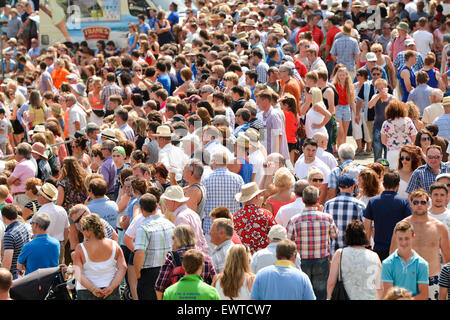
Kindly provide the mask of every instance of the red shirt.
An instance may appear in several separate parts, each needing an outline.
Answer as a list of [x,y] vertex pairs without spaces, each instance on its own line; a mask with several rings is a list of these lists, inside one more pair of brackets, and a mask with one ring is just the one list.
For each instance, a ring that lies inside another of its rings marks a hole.
[[335,87],[337,91],[339,96],[338,103],[340,105],[346,105],[350,104],[348,102],[346,90],[346,86],[342,87],[337,83],[336,83]]
[[271,212],[255,205],[244,205],[244,207],[242,208],[233,215],[234,228],[239,236],[243,244],[248,245],[252,254],[265,247],[269,244],[268,234],[272,226],[276,224],[273,216]]
[[[327,32],[326,44],[329,45],[331,51],[332,45],[333,45],[335,36],[341,31],[338,27],[334,26]],[[332,62],[333,60],[330,53],[328,58],[328,62]]]
[[303,79],[308,71],[308,70],[304,63],[303,63],[299,60],[296,58],[294,58],[294,64],[297,71]]
[[[313,39],[317,44],[320,48],[320,46],[324,39],[324,37],[323,33],[321,29],[315,26],[312,32]],[[300,42],[299,41],[299,35],[304,32],[311,31],[309,25],[306,25],[306,26],[302,28],[298,31],[296,39],[296,43]]]
[[287,142],[290,143],[295,143],[297,142],[297,138],[296,134],[298,127],[298,122],[296,117],[293,112],[285,110],[283,110],[283,112],[285,116],[285,127]]

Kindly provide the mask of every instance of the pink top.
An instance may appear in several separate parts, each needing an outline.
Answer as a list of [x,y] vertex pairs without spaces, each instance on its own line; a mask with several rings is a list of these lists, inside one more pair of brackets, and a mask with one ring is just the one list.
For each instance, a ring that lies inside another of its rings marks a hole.
[[199,250],[207,254],[209,250],[207,242],[204,236],[201,221],[199,215],[194,211],[189,208],[184,204],[179,207],[173,212],[174,216],[175,216],[174,225],[177,226],[181,224],[185,224],[190,225],[193,229],[196,235],[197,240],[196,247]]
[[5,200],[6,203],[13,203],[14,199],[13,201],[13,196],[10,194],[8,194],[7,198]]
[[268,203],[272,206],[272,213],[274,218],[275,218],[278,211],[279,211],[280,207],[293,202],[297,199],[296,198],[295,196],[289,201],[279,201],[269,198],[265,201]]
[[408,35],[406,35],[406,37],[402,39],[399,38],[401,37],[396,37],[392,43],[389,49],[392,54],[392,61],[394,62],[398,54],[399,53],[405,50],[405,46],[404,43],[406,39],[413,39]]
[[10,176],[14,177],[20,181],[20,185],[11,185],[11,193],[13,194],[18,193],[25,192],[26,188],[25,183],[28,178],[32,178],[36,176],[36,168],[32,161],[24,158],[17,164],[14,170]]

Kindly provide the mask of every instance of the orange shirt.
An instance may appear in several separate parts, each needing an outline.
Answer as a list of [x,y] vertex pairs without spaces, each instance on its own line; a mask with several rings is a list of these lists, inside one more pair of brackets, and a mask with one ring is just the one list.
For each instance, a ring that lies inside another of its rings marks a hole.
[[59,89],[60,85],[64,82],[67,81],[66,76],[70,74],[70,72],[64,68],[61,68],[59,72],[58,72],[55,70],[53,71],[51,75],[53,82],[54,85],[56,89]]
[[291,77],[289,81],[288,82],[284,84],[284,89],[283,93],[288,93],[292,94],[295,98],[297,103],[297,113],[300,114],[299,103],[301,99],[301,89],[299,81],[296,79]]
[[68,121],[70,109],[68,107],[67,109],[64,113],[63,117],[65,124],[64,132],[64,136],[65,138],[69,137],[69,123]]

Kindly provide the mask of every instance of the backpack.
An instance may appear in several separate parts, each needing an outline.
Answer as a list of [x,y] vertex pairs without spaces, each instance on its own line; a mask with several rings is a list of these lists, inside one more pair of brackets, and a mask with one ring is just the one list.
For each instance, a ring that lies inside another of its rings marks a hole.
[[184,276],[185,276],[185,271],[182,265],[182,260],[178,252],[176,251],[171,251],[174,259],[175,266],[172,271],[169,277],[171,285],[177,282]]

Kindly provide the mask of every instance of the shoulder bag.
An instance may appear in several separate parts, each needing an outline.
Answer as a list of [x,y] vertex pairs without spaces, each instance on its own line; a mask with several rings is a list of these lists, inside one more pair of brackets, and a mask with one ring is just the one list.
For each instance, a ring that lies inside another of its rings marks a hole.
[[339,268],[339,272],[337,281],[332,293],[330,301],[331,300],[350,300],[346,291],[342,278],[341,273],[341,269],[342,257],[344,249],[342,249],[341,254]]

